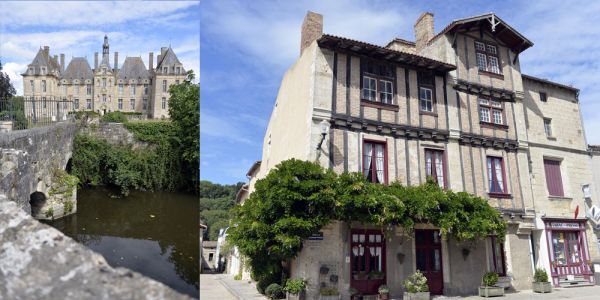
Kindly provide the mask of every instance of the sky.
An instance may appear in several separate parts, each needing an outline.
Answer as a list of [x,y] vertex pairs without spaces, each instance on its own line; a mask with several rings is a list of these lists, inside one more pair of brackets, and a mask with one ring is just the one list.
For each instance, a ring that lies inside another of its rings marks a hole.
[[233,183],[247,180],[244,176],[255,160],[261,160],[263,138],[283,75],[299,56],[300,27],[307,10],[324,14],[324,32],[384,46],[395,37],[414,41],[414,22],[423,11],[434,12],[436,34],[453,20],[490,12],[494,12],[506,22],[533,42],[534,46],[521,54],[520,60],[523,73],[574,86],[580,89],[580,98],[588,144],[600,144],[600,111],[600,30],[596,22],[600,13],[600,2],[588,1],[396,1],[365,0],[311,1],[306,0],[290,1],[246,1],[222,0],[202,2],[201,16],[202,72],[201,107],[201,179],[221,183]]
[[162,47],[171,46],[186,70],[192,69],[198,78],[200,63],[200,26],[199,22],[200,10],[199,1],[165,1],[141,2],[119,1],[88,2],[78,1],[0,1],[0,60],[3,66],[3,71],[8,74],[19,95],[22,95],[22,74],[34,58],[40,47],[50,46],[50,56],[65,54],[65,62],[67,66],[72,57],[86,57],[91,67],[94,67],[94,53],[98,52],[100,61],[102,56],[102,46],[104,35],[108,35],[110,47],[110,63],[113,67],[115,50],[119,52],[119,63],[121,67],[127,56],[141,57],[148,69],[148,52],[154,52],[155,61]]

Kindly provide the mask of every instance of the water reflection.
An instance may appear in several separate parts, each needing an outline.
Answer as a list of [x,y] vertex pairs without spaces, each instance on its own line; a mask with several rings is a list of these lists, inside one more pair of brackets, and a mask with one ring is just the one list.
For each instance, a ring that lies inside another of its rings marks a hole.
[[116,198],[110,190],[103,188],[78,190],[77,213],[73,215],[48,223],[66,234],[104,256],[109,264],[116,267],[126,267],[159,281],[185,294],[198,297],[199,274],[198,215],[198,200],[194,195],[154,192],[133,192],[126,198]]

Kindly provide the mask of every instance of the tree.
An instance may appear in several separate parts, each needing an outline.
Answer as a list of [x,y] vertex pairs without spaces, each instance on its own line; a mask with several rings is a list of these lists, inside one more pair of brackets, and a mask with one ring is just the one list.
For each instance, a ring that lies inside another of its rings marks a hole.
[[6,99],[10,98],[16,94],[16,91],[13,85],[11,84],[9,76],[6,73],[2,72],[2,65],[0,61],[0,99]]
[[183,172],[184,176],[190,176],[194,191],[198,194],[199,188],[199,140],[200,134],[199,125],[200,113],[199,115],[200,103],[200,89],[199,85],[192,83],[195,77],[193,71],[189,70],[187,75],[187,79],[181,83],[170,87],[169,113],[172,121],[176,128],[177,134],[177,141],[181,147],[182,151],[182,158],[184,162],[184,168]]

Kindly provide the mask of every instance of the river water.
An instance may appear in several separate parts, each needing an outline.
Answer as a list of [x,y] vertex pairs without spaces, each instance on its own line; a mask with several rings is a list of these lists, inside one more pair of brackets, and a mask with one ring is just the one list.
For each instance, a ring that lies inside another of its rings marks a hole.
[[88,188],[78,190],[77,201],[77,213],[48,223],[72,238],[104,256],[108,263],[114,267],[125,267],[161,282],[180,292],[198,298],[199,274],[198,197],[189,194],[158,192],[143,192],[133,191],[126,197],[118,198],[115,191],[104,188]]

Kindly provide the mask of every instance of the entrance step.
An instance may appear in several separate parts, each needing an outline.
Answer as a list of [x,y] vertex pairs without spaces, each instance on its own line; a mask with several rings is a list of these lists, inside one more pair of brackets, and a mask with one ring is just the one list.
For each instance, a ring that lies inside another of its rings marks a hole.
[[590,282],[581,276],[576,276],[573,280],[569,280],[566,278],[560,278],[559,281],[559,287],[564,288],[579,287],[590,286],[594,286],[595,284]]

